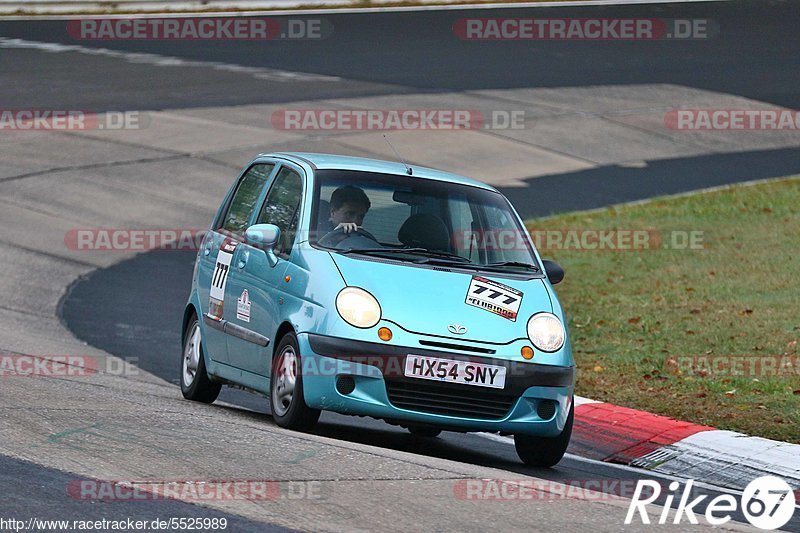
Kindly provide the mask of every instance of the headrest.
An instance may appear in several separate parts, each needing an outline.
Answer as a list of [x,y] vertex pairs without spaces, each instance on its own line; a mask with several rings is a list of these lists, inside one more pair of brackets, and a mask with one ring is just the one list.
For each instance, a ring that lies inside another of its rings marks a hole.
[[430,214],[416,214],[408,218],[401,227],[398,233],[398,240],[406,246],[415,247],[420,247],[433,250],[447,251],[450,247],[450,238],[448,229],[443,220],[437,216]]

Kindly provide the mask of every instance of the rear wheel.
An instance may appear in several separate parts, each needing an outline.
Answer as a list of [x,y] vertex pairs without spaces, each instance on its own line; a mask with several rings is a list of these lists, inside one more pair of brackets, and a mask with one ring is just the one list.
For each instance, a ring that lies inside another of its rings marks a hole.
[[181,390],[184,398],[204,403],[213,403],[217,398],[221,389],[221,384],[210,380],[206,371],[204,359],[201,334],[198,320],[195,315],[188,325],[184,337],[182,356],[181,381]]
[[413,435],[418,437],[431,438],[435,438],[440,434],[442,430],[438,428],[427,426],[408,425],[407,430]]
[[321,415],[319,410],[309,408],[304,401],[303,386],[299,349],[295,333],[287,333],[282,338],[277,348],[275,358],[272,365],[270,389],[270,402],[272,414],[275,421],[279,426],[296,430],[307,430],[314,426]]
[[570,410],[566,423],[562,432],[558,435],[554,437],[540,437],[518,434],[514,435],[515,448],[520,459],[527,465],[541,467],[550,467],[555,465],[561,460],[567,449],[571,436],[574,418],[574,399],[571,403]]

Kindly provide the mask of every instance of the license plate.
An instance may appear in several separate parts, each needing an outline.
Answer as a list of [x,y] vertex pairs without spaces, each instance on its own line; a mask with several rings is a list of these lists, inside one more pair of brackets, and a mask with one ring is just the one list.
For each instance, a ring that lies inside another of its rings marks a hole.
[[506,375],[506,367],[466,361],[461,361],[414,355],[408,355],[405,364],[404,375],[408,377],[494,388],[504,389]]

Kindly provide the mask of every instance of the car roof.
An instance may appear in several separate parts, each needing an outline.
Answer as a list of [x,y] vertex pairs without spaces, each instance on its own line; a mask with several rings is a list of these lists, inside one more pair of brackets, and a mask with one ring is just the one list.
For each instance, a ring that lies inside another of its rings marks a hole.
[[[400,175],[406,175],[406,168],[401,162],[396,162],[348,156],[323,153],[291,152],[260,153],[258,157],[283,157],[297,162],[301,161],[311,165],[317,169],[333,169],[350,170],[371,172]],[[462,176],[430,168],[413,165],[409,165],[413,170],[413,177],[461,184],[489,190],[497,192],[496,189],[482,182]]]

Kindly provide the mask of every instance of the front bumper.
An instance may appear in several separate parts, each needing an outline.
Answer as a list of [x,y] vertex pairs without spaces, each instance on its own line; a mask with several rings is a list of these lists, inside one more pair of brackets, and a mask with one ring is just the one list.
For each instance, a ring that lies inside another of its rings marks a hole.
[[[518,361],[352,340],[306,333],[299,336],[305,402],[311,407],[348,414],[370,416],[400,423],[425,424],[458,431],[494,431],[553,437],[562,431],[568,415],[574,390],[575,368]],[[506,367],[506,384],[502,390],[404,377],[403,371],[407,354],[477,362]],[[337,388],[337,382],[345,377],[349,386]]]

